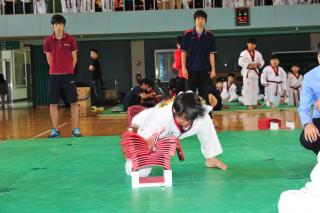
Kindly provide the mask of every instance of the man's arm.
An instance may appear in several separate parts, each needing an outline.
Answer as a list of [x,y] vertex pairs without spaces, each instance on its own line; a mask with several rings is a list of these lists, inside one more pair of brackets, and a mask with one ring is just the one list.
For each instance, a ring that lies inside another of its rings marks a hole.
[[186,67],[187,53],[186,51],[182,51],[181,54],[181,63],[182,67],[183,75],[185,79],[188,79],[188,71]]
[[140,97],[143,99],[152,98],[157,94],[153,92],[149,93],[142,92],[141,94],[140,92]]
[[215,54],[217,51],[217,49],[215,41],[215,37],[213,35],[211,40],[210,51],[209,60],[211,67],[210,74],[210,78],[213,79],[214,79],[216,75],[215,64]]
[[310,87],[308,79],[304,79],[303,84],[302,82],[302,87],[300,103],[298,110],[302,126],[304,126],[308,123],[312,123],[311,110],[311,106],[315,104],[315,100],[314,99],[312,90]]
[[89,71],[92,72],[96,69],[95,68],[91,63],[89,66]]
[[51,56],[50,52],[46,52],[45,55],[46,53],[46,57],[48,65],[51,66]]
[[185,79],[188,79],[188,71],[186,65],[187,61],[187,57],[188,45],[189,47],[188,42],[187,35],[185,34],[181,42],[181,63],[183,75]]
[[77,51],[72,51],[72,59],[73,67],[74,69],[77,62]]
[[51,65],[51,47],[48,36],[44,41],[43,44],[43,51],[46,55],[47,62],[50,67]]
[[311,106],[315,104],[316,105],[314,98],[314,95],[311,88],[310,87],[310,81],[307,80],[309,79],[304,79],[302,86],[302,91],[301,96],[299,109],[298,109],[301,122],[301,123],[304,128],[304,137],[310,142],[315,142],[320,136],[320,134],[318,128],[313,124],[311,114]]
[[216,74],[215,67],[215,55],[214,53],[210,53],[210,59],[209,57],[210,61],[211,69],[210,73],[210,77],[211,79],[215,78]]

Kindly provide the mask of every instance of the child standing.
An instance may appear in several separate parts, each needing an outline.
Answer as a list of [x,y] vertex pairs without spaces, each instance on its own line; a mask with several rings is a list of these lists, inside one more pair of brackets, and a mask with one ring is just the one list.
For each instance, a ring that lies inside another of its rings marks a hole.
[[247,49],[241,52],[238,62],[239,66],[241,66],[242,67],[241,74],[243,77],[242,99],[245,106],[246,105],[249,110],[254,109],[254,106],[258,104],[259,86],[259,69],[263,67],[264,63],[264,61],[260,52],[256,50],[256,39],[252,38],[248,40],[247,45]]
[[303,76],[299,74],[300,69],[299,66],[295,65],[292,65],[291,70],[292,71],[288,73],[287,83],[288,89],[288,95],[289,97],[288,104],[294,106],[298,106],[300,101],[300,97],[302,86]]
[[234,82],[235,82],[235,75],[233,74],[229,74],[228,77],[228,79],[226,83],[223,88],[221,95],[223,102],[223,103],[234,102],[232,101],[237,101],[238,97],[237,92],[237,88]]
[[267,105],[270,104],[270,107],[273,108],[279,106],[281,96],[285,96],[287,87],[286,81],[287,77],[286,73],[283,69],[283,68],[279,66],[280,61],[276,55],[272,55],[270,59],[270,65],[265,67],[262,72],[261,79],[261,84],[266,87],[265,88],[265,99],[267,103]]

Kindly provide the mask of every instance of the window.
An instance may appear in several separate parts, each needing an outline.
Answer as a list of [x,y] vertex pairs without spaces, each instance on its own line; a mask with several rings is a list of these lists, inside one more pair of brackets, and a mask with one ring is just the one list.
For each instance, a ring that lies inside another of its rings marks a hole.
[[174,59],[174,49],[165,49],[159,50],[161,49],[156,49],[154,53],[155,59],[155,75],[156,79],[158,79],[162,82],[168,82],[171,80],[169,79],[175,78],[177,77],[177,73],[172,67],[172,66]]

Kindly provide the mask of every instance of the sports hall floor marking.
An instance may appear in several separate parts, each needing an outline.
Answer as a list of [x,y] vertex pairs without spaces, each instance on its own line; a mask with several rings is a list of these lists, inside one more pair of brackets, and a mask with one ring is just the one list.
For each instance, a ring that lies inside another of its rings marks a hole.
[[[49,133],[51,130],[50,129],[37,135],[29,139],[35,139],[40,137],[44,135]],[[59,124],[58,128],[61,128],[66,125],[70,123],[64,123],[60,125]]]

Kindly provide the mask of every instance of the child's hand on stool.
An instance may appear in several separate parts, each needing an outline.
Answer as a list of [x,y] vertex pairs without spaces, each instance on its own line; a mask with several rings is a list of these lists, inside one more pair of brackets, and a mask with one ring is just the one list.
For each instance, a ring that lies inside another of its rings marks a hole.
[[156,141],[158,140],[158,139],[160,135],[164,130],[164,127],[162,127],[159,131],[155,133],[150,137],[146,139],[147,145],[148,145],[148,149],[150,152],[155,151],[156,146],[155,148]]

